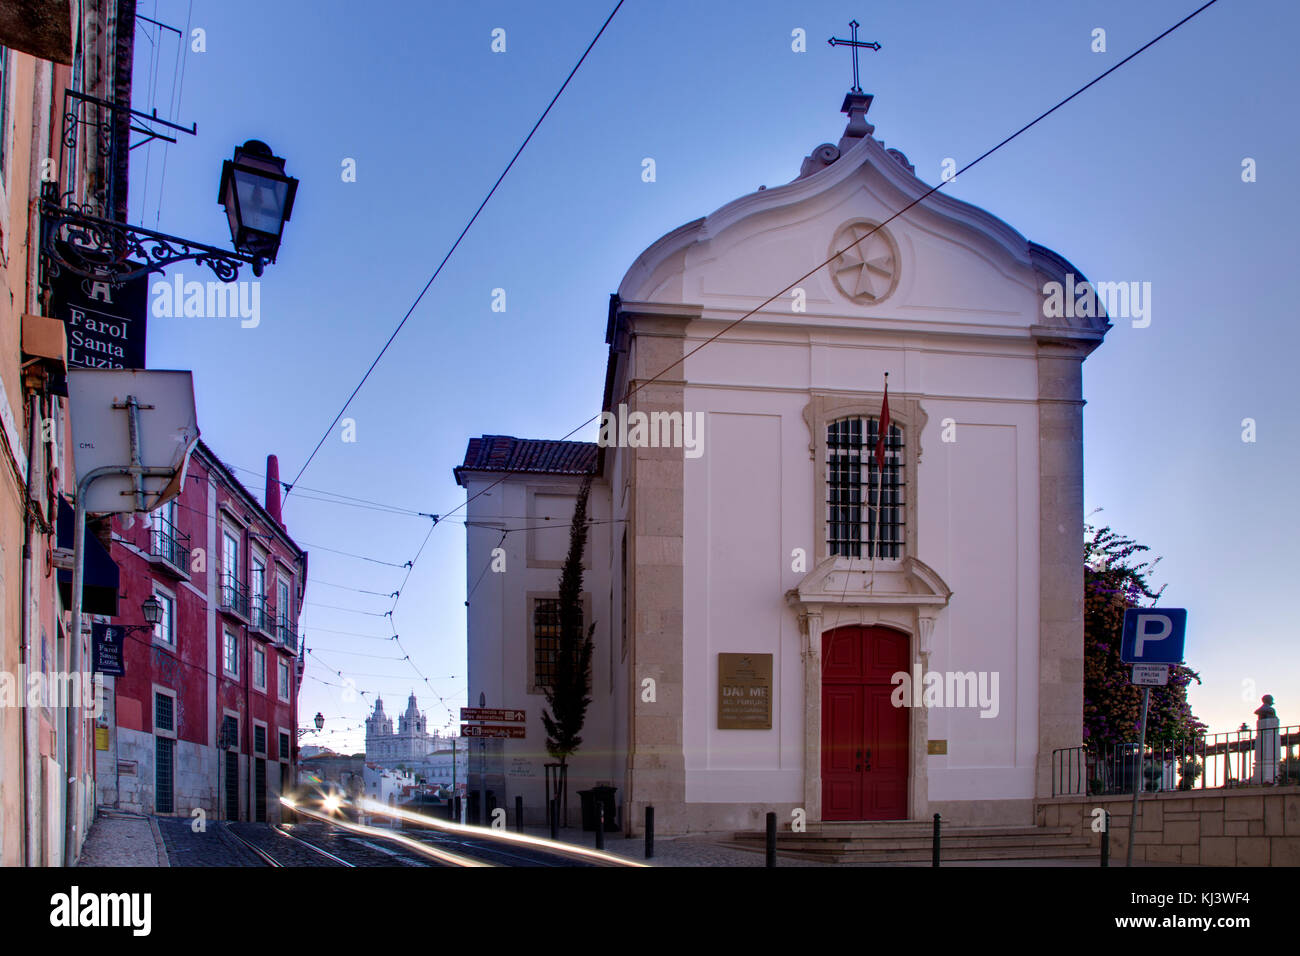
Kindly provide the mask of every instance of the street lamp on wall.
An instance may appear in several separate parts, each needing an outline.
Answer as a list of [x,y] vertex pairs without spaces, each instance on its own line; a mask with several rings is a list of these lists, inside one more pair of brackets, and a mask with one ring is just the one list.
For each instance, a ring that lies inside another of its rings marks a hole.
[[298,180],[284,174],[285,159],[274,156],[264,142],[249,139],[223,166],[218,202],[226,209],[235,250],[228,250],[95,215],[87,208],[70,201],[65,207],[57,182],[43,182],[40,201],[43,284],[65,271],[93,282],[106,282],[115,287],[149,273],[161,272],[172,263],[190,260],[211,270],[221,282],[235,282],[243,265],[250,266],[255,276],[261,276],[265,264],[276,260],[284,224],[291,216]]
[[323,714],[318,711],[314,718],[315,731],[308,727],[301,727],[297,728],[297,735],[300,739],[306,735],[314,732],[320,732],[323,728],[325,720]]
[[284,224],[290,219],[298,181],[284,174],[285,160],[274,155],[265,142],[250,139],[242,147],[236,147],[232,160],[224,161],[217,200],[226,210],[235,249],[252,257],[253,273],[260,276],[264,262],[275,262]]
[[142,625],[120,625],[121,629],[128,634],[138,631],[152,631],[156,625],[162,621],[163,615],[163,609],[162,605],[155,596],[151,595],[141,605],[142,612],[147,623]]

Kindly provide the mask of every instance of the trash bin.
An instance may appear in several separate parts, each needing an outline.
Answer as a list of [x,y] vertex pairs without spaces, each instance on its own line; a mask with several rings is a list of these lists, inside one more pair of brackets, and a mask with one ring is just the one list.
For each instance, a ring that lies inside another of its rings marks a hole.
[[600,806],[604,808],[605,826],[606,833],[619,830],[617,819],[617,807],[615,799],[617,788],[610,786],[598,786],[589,790],[579,791],[579,796],[581,801],[582,827],[584,831],[595,832],[598,826],[598,815]]

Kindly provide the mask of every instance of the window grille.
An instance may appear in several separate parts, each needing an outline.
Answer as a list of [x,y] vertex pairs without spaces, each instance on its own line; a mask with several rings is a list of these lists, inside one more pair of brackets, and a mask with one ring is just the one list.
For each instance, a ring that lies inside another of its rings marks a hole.
[[549,687],[553,685],[555,674],[555,662],[559,646],[560,626],[560,601],[556,599],[537,599],[534,609],[534,661],[535,671],[534,682],[536,687]]
[[174,720],[174,699],[169,695],[155,692],[155,711],[154,722],[156,730],[175,731]]
[[[852,417],[831,422],[827,430],[827,498],[826,539],[830,556],[901,558],[906,505],[903,466],[903,430],[891,422],[885,444],[885,463],[882,476],[877,473],[875,449],[879,433],[879,421],[875,418]],[[877,529],[880,543],[876,548]]]

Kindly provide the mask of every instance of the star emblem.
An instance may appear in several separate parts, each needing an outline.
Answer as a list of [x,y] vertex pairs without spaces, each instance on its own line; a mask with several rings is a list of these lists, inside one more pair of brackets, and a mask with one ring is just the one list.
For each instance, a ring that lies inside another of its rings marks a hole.
[[838,230],[832,244],[832,251],[843,250],[830,265],[836,286],[849,298],[858,302],[869,304],[881,301],[893,290],[897,276],[897,254],[891,238],[874,223],[860,220],[845,225]]

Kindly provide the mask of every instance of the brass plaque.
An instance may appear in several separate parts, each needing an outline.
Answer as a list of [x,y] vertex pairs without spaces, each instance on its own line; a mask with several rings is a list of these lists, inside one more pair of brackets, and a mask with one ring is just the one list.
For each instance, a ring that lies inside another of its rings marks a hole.
[[772,729],[772,682],[773,654],[762,654],[719,653],[718,658],[718,729]]
[[947,755],[947,739],[933,739],[927,741],[927,755]]

